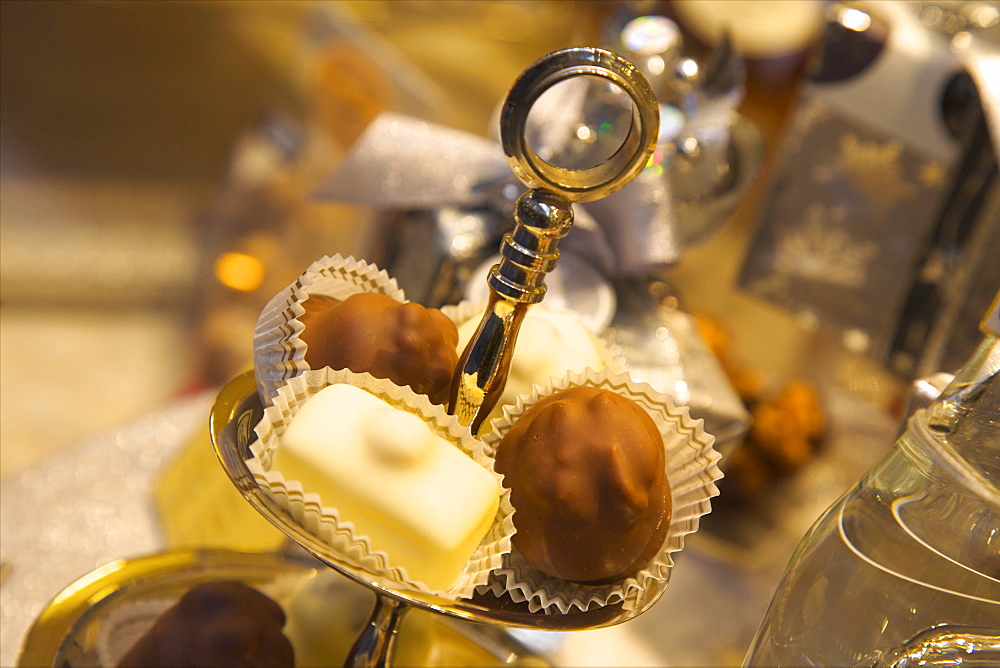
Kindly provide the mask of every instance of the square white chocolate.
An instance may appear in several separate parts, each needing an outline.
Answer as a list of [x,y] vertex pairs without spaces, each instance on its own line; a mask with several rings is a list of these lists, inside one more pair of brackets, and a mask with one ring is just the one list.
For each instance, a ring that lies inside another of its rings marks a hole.
[[354,524],[355,535],[368,537],[372,550],[386,552],[392,566],[404,568],[411,579],[424,583],[433,590],[446,590],[454,583],[493,522],[499,503],[500,487],[494,476],[453,444],[435,434],[419,416],[391,406],[370,393],[350,385],[338,384],[322,389],[300,408],[282,435],[271,467],[287,479],[300,481],[304,491],[317,493],[325,507],[336,508],[341,522]]

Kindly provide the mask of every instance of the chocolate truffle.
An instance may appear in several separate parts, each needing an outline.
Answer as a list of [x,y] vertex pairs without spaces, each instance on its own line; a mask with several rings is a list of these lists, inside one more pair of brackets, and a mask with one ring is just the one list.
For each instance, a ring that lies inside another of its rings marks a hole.
[[456,327],[452,321],[440,311],[414,303],[401,303],[388,296],[375,293],[357,293],[342,301],[311,294],[302,304],[305,312],[299,319],[305,327],[299,336],[306,344],[305,360],[313,370],[328,366],[334,369],[348,369],[357,373],[369,373],[378,378],[388,379],[401,386],[409,386],[417,393],[427,395],[434,404],[445,404],[448,399],[452,377],[458,360]]
[[294,666],[293,648],[282,631],[286,615],[276,602],[243,583],[226,581],[203,584],[192,589],[155,621],[153,627],[132,647],[121,661],[119,666]]
[[497,448],[496,470],[504,475],[504,486],[510,488],[516,532],[512,544],[538,570],[560,579],[587,584],[604,584],[631,575],[649,563],[660,550],[670,522],[671,494],[664,468],[664,444],[656,424],[643,408],[628,398],[611,391],[592,387],[573,387],[543,398],[524,413],[504,436]]

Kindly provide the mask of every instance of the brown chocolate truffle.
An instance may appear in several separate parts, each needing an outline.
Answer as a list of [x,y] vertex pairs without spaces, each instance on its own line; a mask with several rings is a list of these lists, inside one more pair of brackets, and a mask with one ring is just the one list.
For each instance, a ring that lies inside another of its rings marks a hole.
[[612,391],[591,387],[572,387],[542,399],[523,414],[501,440],[496,455],[496,470],[504,475],[504,485],[510,489],[516,529],[512,544],[534,567],[557,578],[581,583],[596,584],[611,582],[635,573],[653,559],[662,546],[670,521],[671,493],[664,469],[664,443],[655,422],[637,403]]
[[459,358],[456,349],[458,333],[455,324],[438,309],[429,309],[415,303],[403,304],[385,295],[374,293],[357,293],[342,301],[311,294],[302,304],[306,312],[298,319],[305,325],[300,337],[306,344],[305,360],[313,370],[328,366],[334,369],[348,369],[357,373],[369,373],[378,378],[388,379],[401,386],[409,385],[415,392],[426,395],[436,404],[447,403],[452,377]]
[[294,666],[294,655],[291,643],[283,633],[285,614],[276,602],[241,582],[216,582],[198,586],[188,591],[179,601],[160,616],[149,631],[132,647],[121,661],[119,666],[246,666]]

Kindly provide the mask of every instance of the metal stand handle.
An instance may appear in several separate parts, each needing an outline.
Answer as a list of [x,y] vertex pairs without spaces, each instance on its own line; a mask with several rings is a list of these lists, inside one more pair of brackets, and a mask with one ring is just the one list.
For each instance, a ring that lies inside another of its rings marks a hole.
[[[521,196],[515,207],[515,229],[503,239],[500,263],[492,268],[488,278],[490,299],[481,323],[461,356],[452,382],[449,411],[476,434],[503,392],[519,327],[530,305],[542,301],[545,291],[544,276],[555,268],[559,255],[557,242],[570,231],[573,221],[572,201],[591,201],[607,196],[628,184],[646,165],[655,148],[659,126],[659,105],[647,80],[631,63],[608,51],[595,48],[573,48],[549,54],[528,68],[513,85],[501,113],[501,142],[513,171],[531,190]],[[576,76],[603,77],[626,92],[634,104],[630,130],[621,146],[607,161],[587,169],[569,169],[546,162],[531,148],[526,137],[528,115],[537,98],[554,85]]]
[[573,219],[571,204],[568,200],[547,190],[535,189],[521,195],[515,207],[515,229],[505,237],[501,247],[501,262],[492,268],[487,279],[490,290],[488,306],[479,327],[460,357],[453,381],[449,411],[476,433],[501,396],[510,366],[514,342],[529,305],[540,302],[545,293],[544,275],[556,266],[559,255],[555,244],[570,231]]

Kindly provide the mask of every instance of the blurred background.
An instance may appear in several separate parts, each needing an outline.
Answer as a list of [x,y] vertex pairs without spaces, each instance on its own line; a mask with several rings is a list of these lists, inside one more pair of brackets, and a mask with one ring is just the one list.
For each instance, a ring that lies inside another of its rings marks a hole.
[[[266,298],[293,278],[315,253],[363,254],[370,207],[304,200],[305,178],[257,188],[248,183],[256,176],[236,173],[241,143],[267,112],[303,118],[324,113],[337,116],[329,154],[308,168],[328,171],[378,111],[394,108],[479,136],[490,136],[494,112],[515,77],[540,55],[565,46],[601,42],[601,26],[620,9],[615,2],[486,2],[459,9],[448,2],[190,3],[12,2],[3,4],[2,243],[3,476],[19,471],[42,455],[150,409],[176,395],[219,383],[240,367],[238,360],[209,358],[249,353],[249,328]],[[691,250],[669,275],[692,308],[720,317],[739,332],[739,355],[777,377],[802,370],[816,343],[781,310],[740,294],[732,288],[764,189],[760,178],[734,215],[710,244]],[[782,52],[753,69],[741,110],[760,126],[773,160],[800,74],[804,51],[819,36],[820,2],[787,3],[792,28]],[[214,270],[215,255],[241,243],[256,244],[267,257],[266,276],[250,291],[220,284]],[[862,390],[887,398],[893,394],[875,368],[852,381]],[[291,232],[284,227],[289,215],[298,218]],[[656,8],[636,3],[635,15]],[[51,420],[53,409],[66,418]]]
[[[817,514],[892,444],[912,380],[931,371],[954,370],[973,345],[976,324],[997,286],[1000,205],[996,183],[997,8],[985,2],[838,3],[815,0],[716,2],[491,1],[199,2],[6,1],[0,4],[0,477],[11,481],[94,434],[106,432],[186,397],[206,397],[250,364],[253,326],[263,304],[321,255],[356,255],[397,271],[410,298],[436,306],[459,299],[474,256],[435,259],[418,251],[449,226],[455,202],[396,200],[385,187],[367,191],[345,178],[370,130],[384,113],[403,114],[478,148],[496,140],[497,109],[519,72],[549,51],[576,45],[608,46],[636,60],[654,82],[668,135],[660,134],[667,161],[655,165],[670,206],[656,210],[670,236],[670,253],[626,263],[615,239],[645,240],[644,224],[591,209],[607,264],[598,271],[617,290],[620,313],[653,309],[654,325],[616,321],[610,330],[618,343],[672,340],[681,366],[705,350],[713,358],[700,380],[684,380],[703,416],[727,429],[726,486],[702,545],[716,563],[764,574],[756,581],[726,580],[750,600],[743,622],[729,629],[715,661],[737,663],[792,547]],[[431,150],[415,158],[461,174],[477,168]],[[652,15],[670,22],[631,24]]]
[[[245,313],[203,313],[199,307],[205,296],[224,289],[211,273],[212,238],[226,235],[210,214],[233,177],[230,166],[238,141],[270,108],[301,117],[312,108],[320,75],[308,33],[310,21],[337,22],[339,51],[330,55],[347,63],[341,115],[360,127],[388,103],[394,79],[409,87],[424,112],[457,127],[485,135],[492,110],[521,69],[543,53],[568,43],[600,7],[596,4],[570,16],[550,3],[493,3],[460,11],[446,3],[226,3],[4,2],[2,37],[2,470],[5,477],[83,436],[131,418],[181,393],[218,383],[239,368],[229,361],[213,371],[209,349],[249,352],[249,328],[266,298],[256,292]],[[357,253],[365,211],[322,214],[320,253]],[[268,267],[268,286],[283,286],[302,269],[302,246],[270,249],[289,256]],[[284,203],[245,204],[278,230],[280,221],[266,206],[282,208]],[[302,193],[283,194],[291,202]]]

